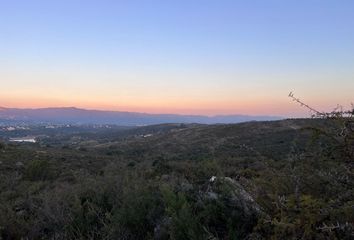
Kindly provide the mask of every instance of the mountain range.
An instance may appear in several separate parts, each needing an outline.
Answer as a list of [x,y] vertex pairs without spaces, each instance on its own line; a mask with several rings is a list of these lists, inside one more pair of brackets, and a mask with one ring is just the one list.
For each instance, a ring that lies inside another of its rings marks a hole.
[[145,125],[168,123],[195,123],[206,124],[229,123],[235,123],[251,121],[266,121],[283,119],[281,117],[273,116],[261,116],[239,115],[217,115],[213,116],[195,115],[165,114],[154,114],[134,112],[113,111],[93,110],[82,109],[74,107],[44,108],[32,109],[25,109],[0,107],[0,121],[11,122],[40,123],[69,124],[112,124],[128,126]]

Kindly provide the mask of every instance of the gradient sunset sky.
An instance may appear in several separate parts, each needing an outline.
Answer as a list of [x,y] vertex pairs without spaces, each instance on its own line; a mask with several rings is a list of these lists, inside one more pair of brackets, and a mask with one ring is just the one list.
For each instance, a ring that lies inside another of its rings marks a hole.
[[354,0],[242,0],[139,0],[94,0],[0,0],[0,106],[26,108],[72,106],[94,109],[102,109],[159,113],[218,114],[261,114],[291,116],[301,116],[307,113],[286,96],[293,90],[298,97],[320,110],[330,110],[338,104],[347,106],[354,101]]

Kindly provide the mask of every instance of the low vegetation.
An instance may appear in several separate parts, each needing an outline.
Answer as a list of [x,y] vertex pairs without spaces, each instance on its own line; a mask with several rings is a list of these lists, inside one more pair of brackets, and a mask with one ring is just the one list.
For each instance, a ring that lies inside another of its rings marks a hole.
[[232,125],[166,125],[145,127],[116,132],[108,131],[86,134],[81,132],[45,138],[34,144],[14,144],[0,143],[0,239],[184,239],[344,239],[354,239],[354,175],[353,164],[354,138],[353,114],[344,115],[336,114],[310,119],[287,120],[270,122],[254,122]]

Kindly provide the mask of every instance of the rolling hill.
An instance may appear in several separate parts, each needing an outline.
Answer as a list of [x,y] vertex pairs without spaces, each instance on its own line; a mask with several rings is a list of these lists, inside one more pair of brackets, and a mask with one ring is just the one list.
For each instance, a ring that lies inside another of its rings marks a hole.
[[[347,155],[348,145],[343,145],[328,134],[338,124],[331,119],[298,119],[290,120],[209,125],[193,124],[170,124],[112,129],[84,129],[88,126],[68,130],[54,129],[47,138],[40,138],[37,143],[16,144],[0,142],[0,232],[2,239],[129,239],[135,240],[142,239],[201,239],[352,239],[354,214],[353,205],[354,188],[353,157]],[[47,130],[35,129],[39,132]],[[21,130],[25,135],[27,130]]]

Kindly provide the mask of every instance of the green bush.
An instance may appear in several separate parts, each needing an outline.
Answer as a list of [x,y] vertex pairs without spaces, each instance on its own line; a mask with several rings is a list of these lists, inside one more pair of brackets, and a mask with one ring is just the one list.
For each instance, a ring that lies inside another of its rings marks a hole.
[[25,167],[24,173],[24,177],[26,180],[35,181],[41,181],[50,180],[54,178],[54,171],[49,161],[47,160],[31,160]]
[[110,226],[111,230],[110,239],[149,239],[154,235],[154,227],[163,214],[162,201],[158,192],[152,188],[143,185],[143,182],[130,189],[126,189],[122,194],[120,204],[116,205],[113,211],[112,222]]
[[176,240],[183,240],[181,239],[190,240],[201,240],[205,239],[205,233],[201,225],[198,221],[198,216],[194,214],[193,208],[190,203],[189,204],[186,197],[182,192],[175,193],[167,187],[163,187],[162,190],[165,206],[165,210],[167,214],[172,220],[170,227],[170,235],[171,239]]

